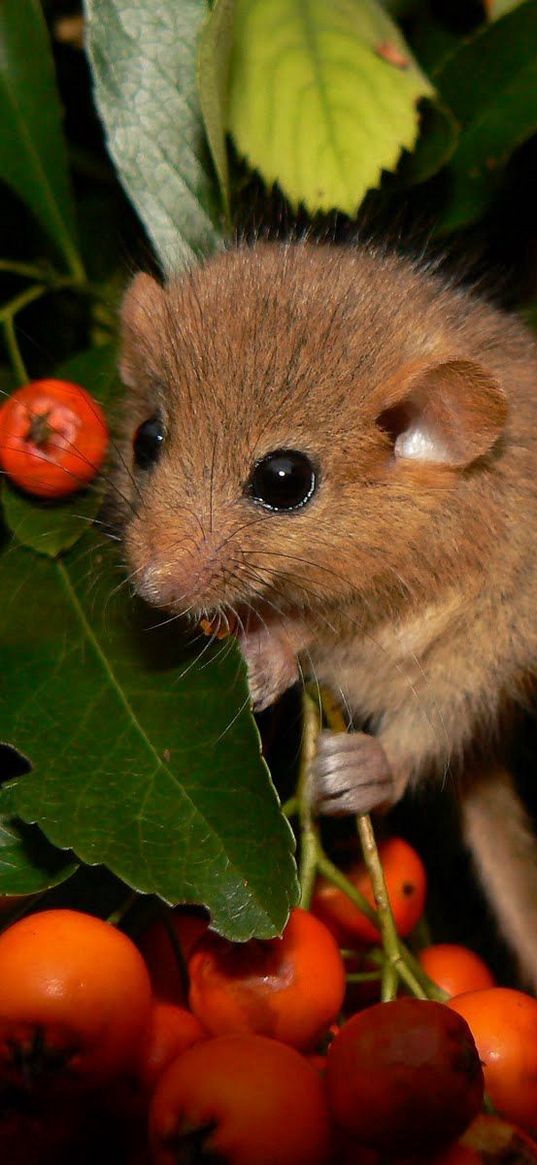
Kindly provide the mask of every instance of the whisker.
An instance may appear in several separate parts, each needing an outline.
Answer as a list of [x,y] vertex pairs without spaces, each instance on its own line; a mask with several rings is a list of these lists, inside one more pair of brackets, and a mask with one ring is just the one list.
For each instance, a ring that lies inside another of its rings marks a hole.
[[230,534],[218,546],[219,553],[227,546],[229,542],[236,538],[238,534],[265,520],[263,516],[260,515],[249,519],[241,525],[234,528]]
[[199,654],[192,659],[178,676],[173,680],[174,686],[182,682],[190,673],[193,669],[198,667],[201,659],[204,657],[212,645],[211,639],[208,637],[206,643]]
[[236,713],[219,735],[214,742],[216,746],[233,727],[237,721],[250,706],[251,703],[249,694],[248,694],[238,709]]
[[[198,670],[202,671],[216,663],[226,656],[226,654],[230,654],[233,646],[233,636],[228,639],[219,640],[219,646],[215,654],[213,655],[202,664],[198,666]],[[209,640],[210,646],[213,646],[215,642],[214,637]]]

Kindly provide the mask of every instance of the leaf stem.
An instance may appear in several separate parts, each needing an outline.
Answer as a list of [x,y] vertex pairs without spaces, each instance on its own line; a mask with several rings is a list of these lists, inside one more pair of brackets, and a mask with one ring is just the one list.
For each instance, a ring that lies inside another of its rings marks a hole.
[[33,264],[11,260],[0,259],[0,271],[36,281],[43,282],[50,282],[52,277],[60,277],[57,273],[38,264]]
[[358,889],[334,863],[333,863],[324,852],[318,856],[318,866],[319,872],[340,889],[373,924],[377,926],[377,914],[370,904]]
[[[6,346],[11,365],[19,383],[24,384],[28,382],[29,376],[22,357],[16,334],[14,319],[17,314],[46,294],[69,288],[75,289],[80,293],[93,297],[104,304],[104,297],[101,289],[88,283],[80,284],[75,282],[72,277],[59,276],[55,272],[46,283],[46,273],[31,265],[10,263],[9,270],[21,275],[39,274],[43,282],[33,284],[0,306],[0,326],[3,331]],[[0,270],[8,268],[0,262]]]
[[28,382],[29,377],[21,354],[16,335],[14,324],[13,317],[9,317],[2,321],[2,326],[5,342],[12,368],[16,376],[19,386]]
[[319,710],[306,690],[303,696],[303,720],[301,753],[297,792],[297,799],[301,830],[301,843],[300,876],[301,894],[300,905],[305,909],[309,909],[321,851],[318,827],[315,821],[312,809],[311,782],[311,763],[315,754],[317,738],[320,728]]
[[381,978],[381,971],[361,972],[346,972],[346,980],[348,984],[357,983],[378,982]]
[[48,291],[47,287],[42,284],[34,284],[5,303],[0,309],[0,323],[4,323],[6,319],[12,318],[22,310],[38,299]]
[[[383,1001],[394,999],[397,993],[398,981],[402,980],[412,993],[419,998],[445,999],[446,995],[424,973],[418,962],[402,942],[396,930],[381,863],[369,814],[357,816],[357,827],[364,859],[372,885],[377,911],[373,910],[358,891],[324,856],[318,863],[320,870],[346,893],[358,907],[379,928],[384,953],[381,995]],[[347,726],[340,708],[330,691],[321,689],[322,706],[328,723],[333,731],[347,731]]]
[[[383,969],[381,997],[383,1001],[394,999],[397,993],[398,972],[403,978],[400,945],[389,900],[383,871],[379,856],[369,815],[358,815],[357,820],[357,827],[365,863],[370,877],[377,908],[378,924],[386,957]],[[416,995],[423,997],[423,992],[412,975],[415,987],[410,987]]]
[[134,890],[127,895],[111,914],[107,917],[106,921],[113,926],[118,926],[132,907],[138,901],[138,895]]
[[294,795],[287,799],[281,807],[282,814],[289,818],[297,815],[299,810],[298,797]]
[[47,289],[42,284],[34,284],[29,288],[15,296],[0,309],[0,325],[3,330],[6,346],[12,367],[20,385],[27,383],[29,378],[20,349],[17,338],[14,322],[15,315],[43,295]]
[[[311,768],[321,724],[320,710],[317,703],[306,690],[303,696],[303,723],[301,755],[296,797],[289,800],[284,807],[287,811],[298,811],[300,826],[301,858],[300,862],[301,906],[307,910],[310,905],[316,874],[320,873],[341,890],[380,931],[383,949],[375,951],[375,961],[380,965],[381,997],[384,1002],[396,998],[400,980],[417,998],[444,1001],[448,996],[432,982],[397,934],[371,821],[368,815],[358,815],[357,825],[366,866],[370,877],[377,907],[376,911],[356,887],[324,852],[313,807]],[[336,731],[347,731],[341,709],[330,692],[321,689],[321,706],[329,726]]]
[[72,277],[72,281],[77,287],[81,287],[86,281],[86,272],[80,256],[76,248],[72,245],[70,240],[63,244],[63,252]]
[[32,280],[34,284],[42,285],[45,291],[51,292],[71,289],[81,295],[90,297],[97,300],[104,306],[108,306],[108,297],[104,286],[87,280],[85,276],[81,279],[73,274],[68,275],[58,272],[53,266],[36,264],[0,259],[0,273],[11,274]]

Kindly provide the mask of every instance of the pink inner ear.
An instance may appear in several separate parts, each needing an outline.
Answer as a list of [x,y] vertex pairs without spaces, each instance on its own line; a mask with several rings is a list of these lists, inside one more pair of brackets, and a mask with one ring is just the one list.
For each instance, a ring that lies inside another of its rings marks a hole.
[[414,459],[414,460],[448,464],[452,463],[452,456],[448,447],[443,443],[440,435],[434,432],[433,427],[427,427],[422,416],[421,421],[400,435],[396,442],[394,451],[396,457]]
[[484,367],[472,361],[457,359],[437,364],[422,371],[407,384],[404,399],[380,413],[377,423],[392,439],[395,458],[464,467],[489,451],[504,429],[508,409],[506,397],[498,382]]
[[430,417],[410,400],[383,412],[377,422],[380,428],[388,434],[392,442],[395,457],[438,463],[450,463],[451,459],[449,450],[443,440],[441,431],[436,430]]

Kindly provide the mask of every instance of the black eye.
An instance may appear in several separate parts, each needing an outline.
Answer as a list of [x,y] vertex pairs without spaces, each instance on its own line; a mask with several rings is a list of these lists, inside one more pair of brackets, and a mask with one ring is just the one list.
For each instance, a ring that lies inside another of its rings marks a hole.
[[289,449],[282,449],[269,453],[255,465],[245,491],[252,500],[270,509],[277,511],[287,511],[296,509],[308,502],[314,493],[317,485],[316,473],[308,456],[301,452]]
[[135,434],[133,442],[134,457],[136,465],[142,469],[148,468],[156,462],[162,449],[165,433],[163,423],[159,415],[154,415],[140,425]]

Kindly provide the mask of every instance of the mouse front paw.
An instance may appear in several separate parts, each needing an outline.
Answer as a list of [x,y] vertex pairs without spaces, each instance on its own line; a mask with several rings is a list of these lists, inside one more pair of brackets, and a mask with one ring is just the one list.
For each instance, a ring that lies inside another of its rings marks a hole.
[[376,738],[361,732],[338,733],[330,731],[324,731],[319,734],[316,754],[312,763],[313,797],[316,810],[323,815],[365,814],[382,807],[387,807],[396,800],[395,782],[392,771],[383,748]]
[[249,688],[253,711],[259,712],[269,707],[290,687],[298,680],[298,667],[295,653],[283,637],[266,633],[246,635],[238,640],[247,665]]

